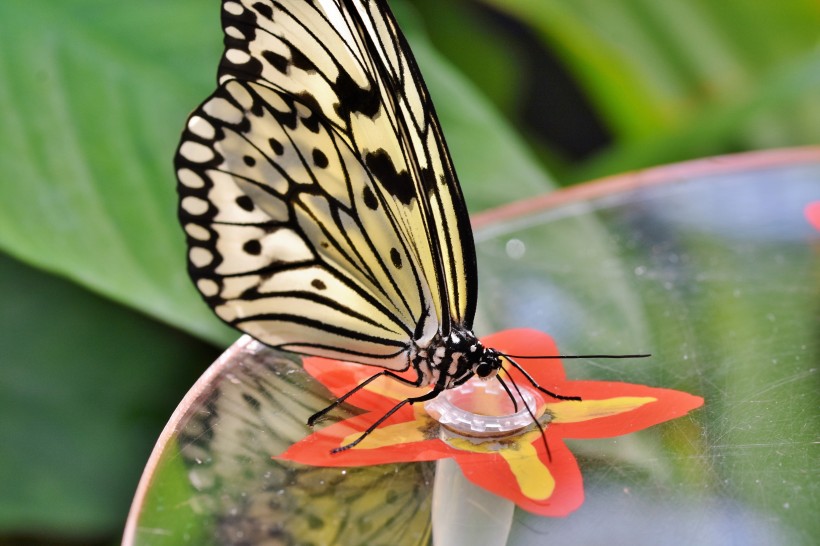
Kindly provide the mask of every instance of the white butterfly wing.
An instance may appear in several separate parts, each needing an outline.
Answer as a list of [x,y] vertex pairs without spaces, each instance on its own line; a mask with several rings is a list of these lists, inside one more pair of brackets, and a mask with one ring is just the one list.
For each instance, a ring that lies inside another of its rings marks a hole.
[[266,343],[299,352],[337,357],[397,369],[407,368],[406,352],[411,339],[427,340],[441,328],[446,334],[451,323],[471,323],[475,298],[475,261],[466,210],[426,91],[393,20],[382,3],[288,2],[226,2],[222,5],[226,47],[220,70],[220,87],[190,118],[176,158],[180,197],[180,218],[188,235],[190,272],[202,294],[222,319]]
[[[426,203],[426,228],[434,238],[433,250],[441,257],[441,289],[446,295],[450,322],[471,330],[477,296],[477,276],[474,244],[465,203],[430,96],[409,46],[385,2],[365,0],[345,3],[355,7],[367,28],[378,56],[373,64],[384,67],[381,87],[386,105],[393,101],[404,139],[403,144],[410,144],[406,152],[415,175],[420,200]],[[416,234],[423,237],[431,235]]]

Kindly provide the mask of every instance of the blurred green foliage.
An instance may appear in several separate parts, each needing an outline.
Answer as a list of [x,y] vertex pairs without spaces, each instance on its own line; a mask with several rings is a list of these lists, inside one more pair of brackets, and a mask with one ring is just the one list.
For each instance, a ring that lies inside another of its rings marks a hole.
[[[810,144],[820,141],[820,10],[813,0],[760,1],[728,0],[717,2],[710,0],[619,0],[605,3],[595,0],[482,0],[478,10],[473,2],[451,2],[444,8],[435,0],[418,0],[436,46],[455,62],[470,78],[491,91],[497,106],[525,129],[560,181],[580,181],[653,165],[739,151]],[[604,142],[589,141],[584,145],[551,133],[548,140],[534,133],[532,110],[539,109],[548,124],[558,122],[572,135],[583,113],[567,120],[565,111],[577,108],[566,101],[567,85],[573,87],[605,134]],[[487,70],[486,60],[498,71]],[[517,118],[524,111],[530,118]],[[438,17],[443,9],[449,17]],[[522,45],[532,46],[522,53]]]
[[[10,0],[0,3],[0,132],[3,144],[0,166],[0,284],[6,297],[0,311],[0,405],[3,439],[0,448],[0,544],[22,538],[52,542],[116,540],[141,467],[166,417],[196,376],[236,334],[219,323],[194,292],[185,274],[183,237],[176,223],[172,158],[186,114],[213,89],[221,42],[218,6],[197,0],[144,0],[137,5],[90,0]],[[820,137],[820,54],[817,37],[820,11],[813,1],[596,0],[392,1],[393,6],[409,36],[435,100],[472,211],[550,190],[553,176],[565,183],[655,164],[734,151],[813,143]]]

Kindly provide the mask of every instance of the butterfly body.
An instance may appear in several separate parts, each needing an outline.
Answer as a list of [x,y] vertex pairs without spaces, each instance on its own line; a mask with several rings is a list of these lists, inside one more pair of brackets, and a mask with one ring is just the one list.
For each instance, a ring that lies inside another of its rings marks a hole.
[[455,328],[446,336],[438,335],[425,347],[416,345],[410,356],[410,361],[413,368],[419,371],[420,380],[422,384],[430,385],[439,391],[459,386],[475,375],[484,379],[491,379],[501,367],[501,357],[495,349],[484,347],[472,332],[466,329]]

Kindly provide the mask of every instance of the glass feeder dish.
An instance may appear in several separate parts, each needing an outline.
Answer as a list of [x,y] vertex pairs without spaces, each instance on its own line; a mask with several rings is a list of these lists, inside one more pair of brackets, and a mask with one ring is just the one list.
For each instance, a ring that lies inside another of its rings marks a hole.
[[[205,372],[174,413],[151,455],[134,500],[122,543],[127,546],[197,544],[475,545],[596,544],[813,544],[819,535],[817,440],[820,430],[817,364],[820,359],[820,230],[810,213],[820,201],[820,148],[738,155],[668,166],[574,187],[484,213],[474,218],[479,277],[479,305],[474,326],[478,335],[523,326],[550,333],[563,354],[653,353],[651,358],[630,361],[586,359],[563,362],[567,375],[579,381],[620,381],[684,391],[703,397],[706,404],[685,416],[625,436],[567,441],[583,474],[584,503],[566,518],[538,517],[469,483],[451,460],[342,468],[311,467],[273,458],[310,433],[306,418],[329,403],[333,396],[301,368],[300,357],[268,348],[245,335]],[[532,424],[523,404],[539,406],[541,396],[526,390],[517,407],[477,417],[455,391],[427,406],[451,430],[502,435]],[[359,414],[354,398],[331,414],[330,422]],[[477,388],[495,389],[493,381]]]

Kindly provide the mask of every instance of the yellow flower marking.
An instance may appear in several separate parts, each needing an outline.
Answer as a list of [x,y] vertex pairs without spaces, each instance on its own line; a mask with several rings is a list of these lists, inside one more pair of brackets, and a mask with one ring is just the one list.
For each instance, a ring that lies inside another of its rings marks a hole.
[[619,414],[634,410],[646,404],[657,401],[654,397],[616,397],[602,400],[587,400],[579,402],[575,401],[560,402],[548,404],[546,410],[553,415],[552,424],[580,422]]
[[552,495],[555,485],[555,481],[546,466],[538,459],[536,449],[532,443],[521,443],[518,450],[502,450],[498,453],[505,459],[515,477],[521,492],[527,497],[534,500],[543,500],[548,498]]
[[[383,447],[423,441],[427,439],[424,433],[430,425],[431,420],[421,408],[414,407],[415,420],[384,426],[380,426],[372,432],[358,445],[352,449],[377,449]],[[349,444],[361,436],[362,431],[356,431],[343,439],[339,445]]]
[[555,481],[548,468],[538,457],[537,451],[532,442],[542,434],[538,430],[534,430],[510,440],[514,445],[499,448],[498,441],[490,441],[477,444],[463,438],[453,438],[446,440],[450,445],[458,449],[482,453],[496,453],[506,461],[515,479],[521,492],[527,497],[534,500],[544,500],[551,496],[555,487]]
[[[458,449],[480,453],[495,453],[504,459],[513,475],[522,494],[533,500],[547,500],[554,491],[555,481],[548,468],[538,457],[537,449],[532,443],[541,433],[537,430],[532,430],[522,435],[505,440],[490,440],[486,442],[475,443],[465,438],[452,437],[447,439],[448,444]],[[547,411],[553,415],[552,424],[579,422],[625,413],[657,400],[652,397],[616,397],[602,400],[572,401],[547,404]],[[377,449],[383,447],[423,441],[432,420],[420,407],[414,407],[415,420],[377,428],[362,443],[353,449]],[[368,390],[399,400],[419,394],[417,389],[410,388],[394,381],[386,382],[379,381],[368,386]],[[340,445],[352,442],[360,436],[361,431],[357,431],[344,438]]]

